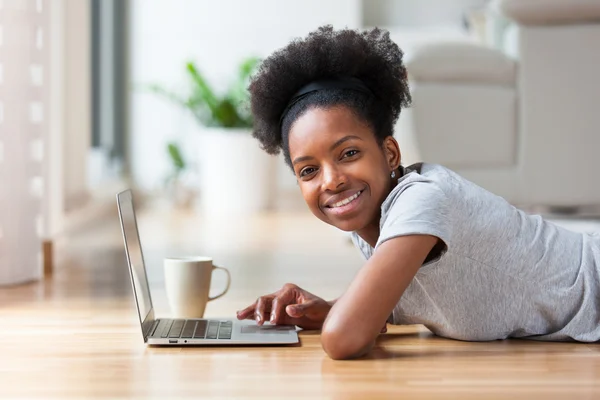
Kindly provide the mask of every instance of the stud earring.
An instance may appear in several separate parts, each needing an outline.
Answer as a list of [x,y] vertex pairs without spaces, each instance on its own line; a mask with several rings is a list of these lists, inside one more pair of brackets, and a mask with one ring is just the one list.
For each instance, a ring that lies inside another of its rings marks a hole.
[[396,175],[395,171],[392,171],[391,174],[391,178],[394,179]]

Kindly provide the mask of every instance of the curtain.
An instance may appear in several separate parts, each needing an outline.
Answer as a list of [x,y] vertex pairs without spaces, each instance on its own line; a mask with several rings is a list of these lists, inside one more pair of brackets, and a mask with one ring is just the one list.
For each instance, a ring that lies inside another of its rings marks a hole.
[[47,161],[44,155],[49,133],[49,11],[49,0],[0,0],[0,284],[14,284],[42,278],[42,242],[44,234],[45,188],[47,181]]

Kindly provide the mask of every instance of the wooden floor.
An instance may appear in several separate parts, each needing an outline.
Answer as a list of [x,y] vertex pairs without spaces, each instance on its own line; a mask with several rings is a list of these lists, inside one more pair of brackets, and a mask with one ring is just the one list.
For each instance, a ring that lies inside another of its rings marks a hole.
[[[0,398],[216,398],[413,399],[480,399],[484,398],[537,399],[600,399],[600,345],[565,343],[542,343],[527,341],[501,341],[490,343],[470,343],[437,338],[421,326],[392,327],[369,357],[354,361],[331,361],[320,348],[318,333],[301,332],[301,345],[292,347],[199,348],[147,348],[142,341],[128,276],[116,214],[95,227],[76,232],[57,244],[58,259],[54,276],[46,281],[0,290]],[[273,291],[289,280],[329,299],[339,295],[361,265],[362,260],[344,235],[307,215],[270,215],[242,221],[209,221],[190,213],[155,211],[140,213],[139,222],[155,308],[159,316],[168,314],[162,279],[161,265],[163,256],[184,255],[212,255],[218,264],[231,268],[233,282],[228,296],[209,304],[206,316],[230,316],[261,294]],[[215,275],[213,288],[218,291],[223,283],[221,275]]]

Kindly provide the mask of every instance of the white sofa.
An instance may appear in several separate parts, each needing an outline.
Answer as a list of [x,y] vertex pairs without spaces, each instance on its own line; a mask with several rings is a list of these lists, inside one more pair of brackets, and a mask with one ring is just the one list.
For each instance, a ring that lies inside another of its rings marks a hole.
[[501,0],[490,3],[488,25],[495,47],[469,43],[435,43],[423,46],[410,55],[406,63],[411,83],[413,106],[406,111],[404,129],[411,129],[422,160],[443,164],[469,179],[515,204],[566,207],[600,205],[600,0]]

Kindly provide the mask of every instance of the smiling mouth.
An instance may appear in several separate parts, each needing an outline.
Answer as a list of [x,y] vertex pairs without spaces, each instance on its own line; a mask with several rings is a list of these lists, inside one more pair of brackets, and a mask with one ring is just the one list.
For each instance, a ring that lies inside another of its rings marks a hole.
[[342,207],[354,201],[355,200],[363,193],[364,189],[359,191],[353,195],[348,197],[349,198],[344,199],[329,206],[325,206],[328,208],[333,209],[337,208]]

